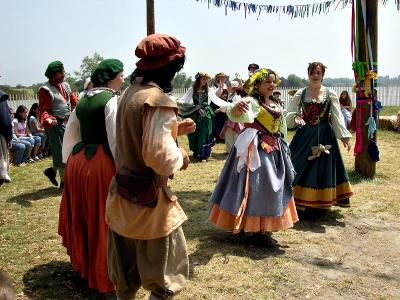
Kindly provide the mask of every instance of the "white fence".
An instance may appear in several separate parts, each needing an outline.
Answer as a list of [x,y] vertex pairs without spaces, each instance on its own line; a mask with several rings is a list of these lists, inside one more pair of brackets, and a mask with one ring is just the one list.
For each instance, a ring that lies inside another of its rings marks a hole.
[[[400,106],[400,86],[390,86],[388,87],[378,87],[378,98],[382,103],[383,106]],[[37,95],[10,95],[9,104],[15,111],[19,105],[24,105],[29,109],[33,103],[38,102]],[[331,87],[339,94],[344,90],[348,91],[351,96],[354,107],[356,96],[352,91],[352,87]],[[299,89],[298,88],[291,88],[280,88],[281,93],[281,97],[287,108],[287,103],[290,99],[290,96],[288,95],[288,91],[294,89]],[[186,93],[187,89],[175,89],[172,93],[175,97],[180,98]]]
[[[378,98],[381,102],[383,106],[400,106],[400,86],[390,86],[388,87],[378,87]],[[355,105],[356,95],[352,91],[352,87],[331,87],[339,96],[342,91],[346,90],[351,97],[354,107]],[[295,89],[300,89],[297,87],[287,87],[283,88],[278,88],[281,93],[281,98],[284,102],[286,108],[290,97],[288,91]],[[176,89],[173,91],[173,95],[178,98],[182,97],[186,93],[187,89]]]
[[[9,99],[8,103],[11,108],[15,111],[16,110],[18,106],[23,105],[29,109],[33,103],[37,103],[39,102],[37,94],[29,94],[31,95],[25,94],[11,94],[10,96],[9,94]],[[79,93],[74,93],[78,96]]]

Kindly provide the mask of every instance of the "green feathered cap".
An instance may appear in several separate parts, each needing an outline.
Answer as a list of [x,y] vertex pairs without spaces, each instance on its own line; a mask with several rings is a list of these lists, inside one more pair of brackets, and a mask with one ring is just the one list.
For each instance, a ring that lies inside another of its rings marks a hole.
[[118,73],[123,72],[123,64],[120,60],[116,59],[105,59],[96,67],[91,76],[91,82],[92,80],[94,86],[98,86],[106,84],[109,81],[115,78],[118,74]]
[[60,61],[54,61],[50,63],[47,68],[44,75],[49,79],[58,72],[60,72],[64,71],[64,67],[62,62]]

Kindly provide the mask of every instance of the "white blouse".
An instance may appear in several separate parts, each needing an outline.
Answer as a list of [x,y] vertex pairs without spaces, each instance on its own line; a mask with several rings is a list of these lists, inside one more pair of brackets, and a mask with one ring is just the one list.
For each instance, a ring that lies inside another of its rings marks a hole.
[[[348,138],[353,137],[346,127],[340,108],[340,105],[338,97],[335,91],[326,87],[323,87],[324,91],[328,93],[328,96],[326,101],[330,101],[330,110],[331,120],[333,131],[337,139]],[[286,116],[287,127],[290,129],[297,127],[294,120],[300,111],[300,106],[301,96],[304,89],[299,89],[288,104],[288,112]]]

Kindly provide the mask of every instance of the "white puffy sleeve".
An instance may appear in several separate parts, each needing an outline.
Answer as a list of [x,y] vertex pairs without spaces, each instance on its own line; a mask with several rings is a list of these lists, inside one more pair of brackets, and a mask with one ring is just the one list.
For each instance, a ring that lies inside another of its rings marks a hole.
[[104,109],[105,120],[105,124],[107,135],[108,143],[113,157],[115,158],[116,136],[116,123],[117,105],[117,101],[118,97],[119,96],[115,95],[108,101]]
[[229,102],[226,101],[220,98],[216,92],[217,91],[216,88],[212,87],[210,87],[208,93],[208,104],[210,104],[212,102],[221,108],[227,107],[229,103]]
[[177,100],[178,103],[187,104],[193,104],[193,89],[191,86],[187,91],[185,95],[181,98]]
[[288,129],[292,129],[296,127],[297,126],[294,120],[296,116],[300,113],[300,106],[301,96],[304,89],[299,89],[289,102],[288,105],[286,117],[286,124]]
[[62,163],[66,163],[71,153],[73,148],[81,139],[80,128],[80,124],[79,120],[76,115],[76,110],[74,109],[70,115],[68,121],[66,125],[66,129],[64,134],[62,146]]
[[175,141],[178,129],[178,124],[176,115],[174,109],[165,107],[149,107],[144,111],[143,121],[142,152],[143,158],[146,165],[154,170],[158,174],[166,176],[173,174],[181,168],[183,164],[183,156]]
[[260,107],[256,99],[255,99],[251,97],[246,97],[242,99],[244,100],[249,104],[249,108],[248,111],[244,112],[239,116],[237,116],[234,112],[234,108],[236,103],[228,103],[230,104],[227,108],[226,114],[231,121],[238,123],[253,123],[255,118],[257,117],[260,112]]

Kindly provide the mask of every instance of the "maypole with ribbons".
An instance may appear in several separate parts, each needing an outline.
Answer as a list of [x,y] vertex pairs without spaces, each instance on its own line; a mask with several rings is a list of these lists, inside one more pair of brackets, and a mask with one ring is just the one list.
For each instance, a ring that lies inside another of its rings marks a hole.
[[356,94],[355,129],[356,141],[354,149],[355,159],[355,171],[369,178],[374,178],[376,170],[376,162],[379,161],[379,152],[377,144],[376,124],[377,122],[377,92],[376,85],[378,76],[377,51],[377,14],[378,0],[354,0],[352,3],[352,45],[353,67],[355,79],[354,90]]

